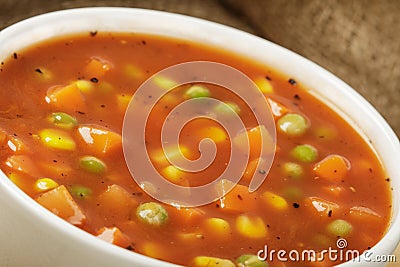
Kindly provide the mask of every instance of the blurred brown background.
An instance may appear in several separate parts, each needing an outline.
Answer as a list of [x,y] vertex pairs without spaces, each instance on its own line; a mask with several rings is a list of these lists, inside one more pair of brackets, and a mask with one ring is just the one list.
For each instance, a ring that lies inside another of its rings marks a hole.
[[[10,25],[18,21],[38,14],[56,10],[90,6],[115,6],[136,7],[169,11],[207,19],[235,27],[262,37],[292,50],[310,59],[335,74],[349,84],[373,104],[386,119],[400,138],[400,0],[343,0],[339,1],[329,0],[252,0],[129,0],[101,0],[97,1],[85,0],[0,0],[0,29]],[[397,253],[398,262],[388,266],[400,266],[400,248]]]

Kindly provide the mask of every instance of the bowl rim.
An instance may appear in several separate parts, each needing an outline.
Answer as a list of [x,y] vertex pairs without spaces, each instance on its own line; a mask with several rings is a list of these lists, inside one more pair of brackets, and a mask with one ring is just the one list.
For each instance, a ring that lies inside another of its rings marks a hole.
[[[307,59],[283,47],[261,38],[231,27],[206,20],[185,15],[147,9],[116,7],[89,7],[69,9],[47,13],[29,18],[14,24],[0,31],[0,51],[7,51],[2,55],[12,55],[10,48],[13,44],[4,41],[14,40],[17,35],[16,44],[27,37],[20,37],[30,29],[29,36],[37,35],[48,39],[49,35],[44,34],[52,28],[51,35],[55,35],[53,22],[57,20],[56,24],[60,27],[60,21],[81,22],[86,20],[87,24],[81,25],[73,24],[71,28],[78,27],[82,30],[74,30],[70,33],[84,32],[94,28],[95,22],[109,29],[121,21],[126,19],[130,21],[143,20],[150,24],[142,28],[145,33],[152,28],[152,34],[157,34],[154,29],[156,23],[148,21],[152,19],[165,22],[160,24],[159,34],[191,40],[195,42],[203,40],[212,46],[223,46],[226,40],[236,40],[226,49],[253,59],[266,65],[277,71],[294,77],[303,84],[305,88],[314,88],[310,92],[325,103],[354,124],[361,134],[370,139],[378,155],[390,172],[392,180],[392,216],[389,227],[383,237],[370,251],[379,256],[393,250],[400,240],[400,201],[398,191],[400,187],[400,178],[393,175],[400,173],[399,169],[395,164],[400,161],[400,142],[396,135],[380,114],[358,93],[347,84],[331,73]],[[84,242],[96,248],[99,252],[124,258],[128,260],[160,266],[177,266],[132,252],[107,243],[59,218],[38,204],[15,185],[0,171],[0,185],[6,189],[23,210],[58,232],[68,232],[69,236],[79,242]],[[340,107],[329,99],[338,98],[337,93],[343,98],[344,103],[340,103]],[[40,37],[27,45],[20,46],[17,50],[41,41]],[[321,95],[321,89],[315,89],[322,85],[329,93]],[[360,122],[362,115],[366,115],[370,123]],[[207,33],[199,33],[192,29],[208,29]],[[249,42],[253,48],[239,47],[246,42]],[[392,152],[392,160],[381,156]],[[132,29],[130,24],[125,28],[121,28],[121,32]],[[105,18],[113,18],[117,21],[105,21]],[[339,265],[350,266],[352,261]],[[344,108],[345,105],[355,105],[355,107]],[[92,18],[93,22],[88,21],[84,16]],[[267,52],[260,56],[260,50]],[[32,25],[39,26],[36,30]],[[355,108],[360,109],[353,113]],[[376,131],[380,134],[371,134]]]

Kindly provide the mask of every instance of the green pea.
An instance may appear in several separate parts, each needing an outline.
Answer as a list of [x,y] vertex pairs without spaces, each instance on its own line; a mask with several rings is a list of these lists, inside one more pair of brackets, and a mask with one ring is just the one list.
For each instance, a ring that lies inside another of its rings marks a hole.
[[82,199],[86,199],[90,197],[92,194],[92,190],[89,188],[84,186],[76,185],[75,185],[70,188],[70,190],[71,194],[78,198]]
[[304,197],[304,193],[303,192],[300,188],[292,186],[293,187],[288,187],[283,190],[282,195],[286,198],[291,201],[298,201]]
[[53,123],[55,126],[60,127],[66,129],[71,129],[78,124],[76,118],[73,117],[66,113],[60,112],[56,112],[58,113],[52,113],[49,118],[49,121]]
[[210,92],[208,88],[204,86],[200,85],[193,85],[185,92],[185,96],[188,98],[195,98],[204,97],[208,97],[210,96]]
[[351,233],[353,228],[351,224],[350,223],[346,221],[341,219],[337,219],[328,224],[327,227],[328,232],[336,236],[341,237],[345,237],[347,236]]
[[283,171],[286,176],[297,180],[303,176],[303,169],[301,165],[296,163],[291,162],[287,162],[282,165]]
[[81,158],[79,164],[80,168],[91,173],[99,174],[104,173],[106,169],[106,165],[104,162],[97,158],[93,156],[85,156]]
[[140,221],[141,221],[150,225],[156,226],[160,226],[166,223],[168,219],[168,214],[166,210],[159,204],[154,202],[148,202],[140,205],[138,207],[136,211],[136,215]]
[[299,136],[304,134],[308,128],[308,124],[306,119],[301,115],[293,113],[288,113],[280,118],[277,122],[277,126],[280,131],[290,136]]
[[305,144],[303,145],[299,145],[294,148],[291,152],[292,157],[298,160],[299,161],[308,163],[313,162],[317,159],[318,155],[318,152],[316,148],[311,145]]
[[268,267],[268,263],[265,262],[260,260],[256,255],[252,255],[246,254],[237,258],[236,261],[237,267]]
[[228,114],[233,111],[237,114],[239,114],[241,110],[240,111],[240,107],[235,103],[231,102],[225,102],[217,105],[214,109],[215,112],[219,114]]

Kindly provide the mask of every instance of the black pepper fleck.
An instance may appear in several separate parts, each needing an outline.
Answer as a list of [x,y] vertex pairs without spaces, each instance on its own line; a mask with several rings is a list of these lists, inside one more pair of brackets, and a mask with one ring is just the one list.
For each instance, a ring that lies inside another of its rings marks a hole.
[[269,81],[273,80],[271,78],[270,76],[269,78],[268,74],[266,77],[265,75],[265,79]]
[[98,78],[94,77],[89,80],[94,83],[98,83]]
[[13,58],[16,59],[18,59],[18,57],[17,53],[14,52],[13,54]]
[[385,181],[390,182],[390,178],[386,178]]
[[296,85],[298,83],[293,79],[291,78],[287,81],[292,85]]
[[103,104],[100,105],[101,108],[105,108],[106,106]]
[[144,45],[146,45],[147,44],[145,40],[143,40],[140,42]]
[[293,207],[295,208],[299,208],[301,206],[297,203],[293,203]]
[[301,97],[297,94],[295,94],[294,97],[294,99],[299,100],[301,100]]
[[237,196],[239,200],[243,200],[242,196],[239,194]]
[[90,36],[95,37],[96,36],[98,32],[96,31],[91,31],[90,34]]
[[35,69],[35,72],[39,72],[37,73],[43,74],[43,73],[40,68]]
[[264,170],[259,170],[258,172],[261,174],[266,174],[266,171]]
[[328,217],[331,217],[332,215],[332,210],[329,210],[328,215]]

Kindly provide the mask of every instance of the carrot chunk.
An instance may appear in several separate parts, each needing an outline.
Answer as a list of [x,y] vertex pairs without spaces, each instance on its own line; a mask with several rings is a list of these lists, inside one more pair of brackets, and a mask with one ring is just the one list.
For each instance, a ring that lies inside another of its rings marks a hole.
[[80,139],[87,150],[96,155],[102,155],[110,153],[117,150],[121,148],[122,144],[122,139],[121,135],[110,130],[99,126],[91,125],[86,125],[78,127],[78,135]]
[[98,233],[97,237],[107,242],[124,248],[128,247],[131,243],[129,239],[126,235],[122,233],[120,229],[116,227],[102,227],[98,232]]
[[102,60],[96,58],[92,58],[85,67],[83,71],[83,74],[88,78],[98,78],[102,77],[108,72],[110,68],[110,64]]
[[36,201],[44,207],[65,220],[74,225],[83,225],[86,219],[86,217],[65,186],[62,185],[44,193],[36,198]]
[[350,168],[350,164],[348,160],[341,156],[337,155],[329,155],[324,159],[316,164],[315,163],[314,169],[313,169],[316,175],[322,178],[329,180],[333,182],[338,182],[342,180],[346,175]]
[[[233,187],[234,188],[225,195],[225,196],[220,199],[220,206],[223,210],[227,211],[236,212],[243,212],[250,211],[254,210],[257,206],[257,202],[256,193],[251,193],[248,191],[248,187],[243,185],[238,184]],[[223,180],[220,184],[222,192],[226,192],[230,181]]]
[[136,201],[127,190],[120,186],[115,184],[114,185],[109,186],[106,190],[97,197],[97,201],[98,205],[97,208],[98,212],[109,218],[122,218],[128,220],[138,203]]
[[82,111],[86,109],[86,105],[84,97],[80,90],[75,83],[64,86],[59,86],[50,88],[47,92],[46,101],[47,102],[53,105],[59,109],[63,111]]

